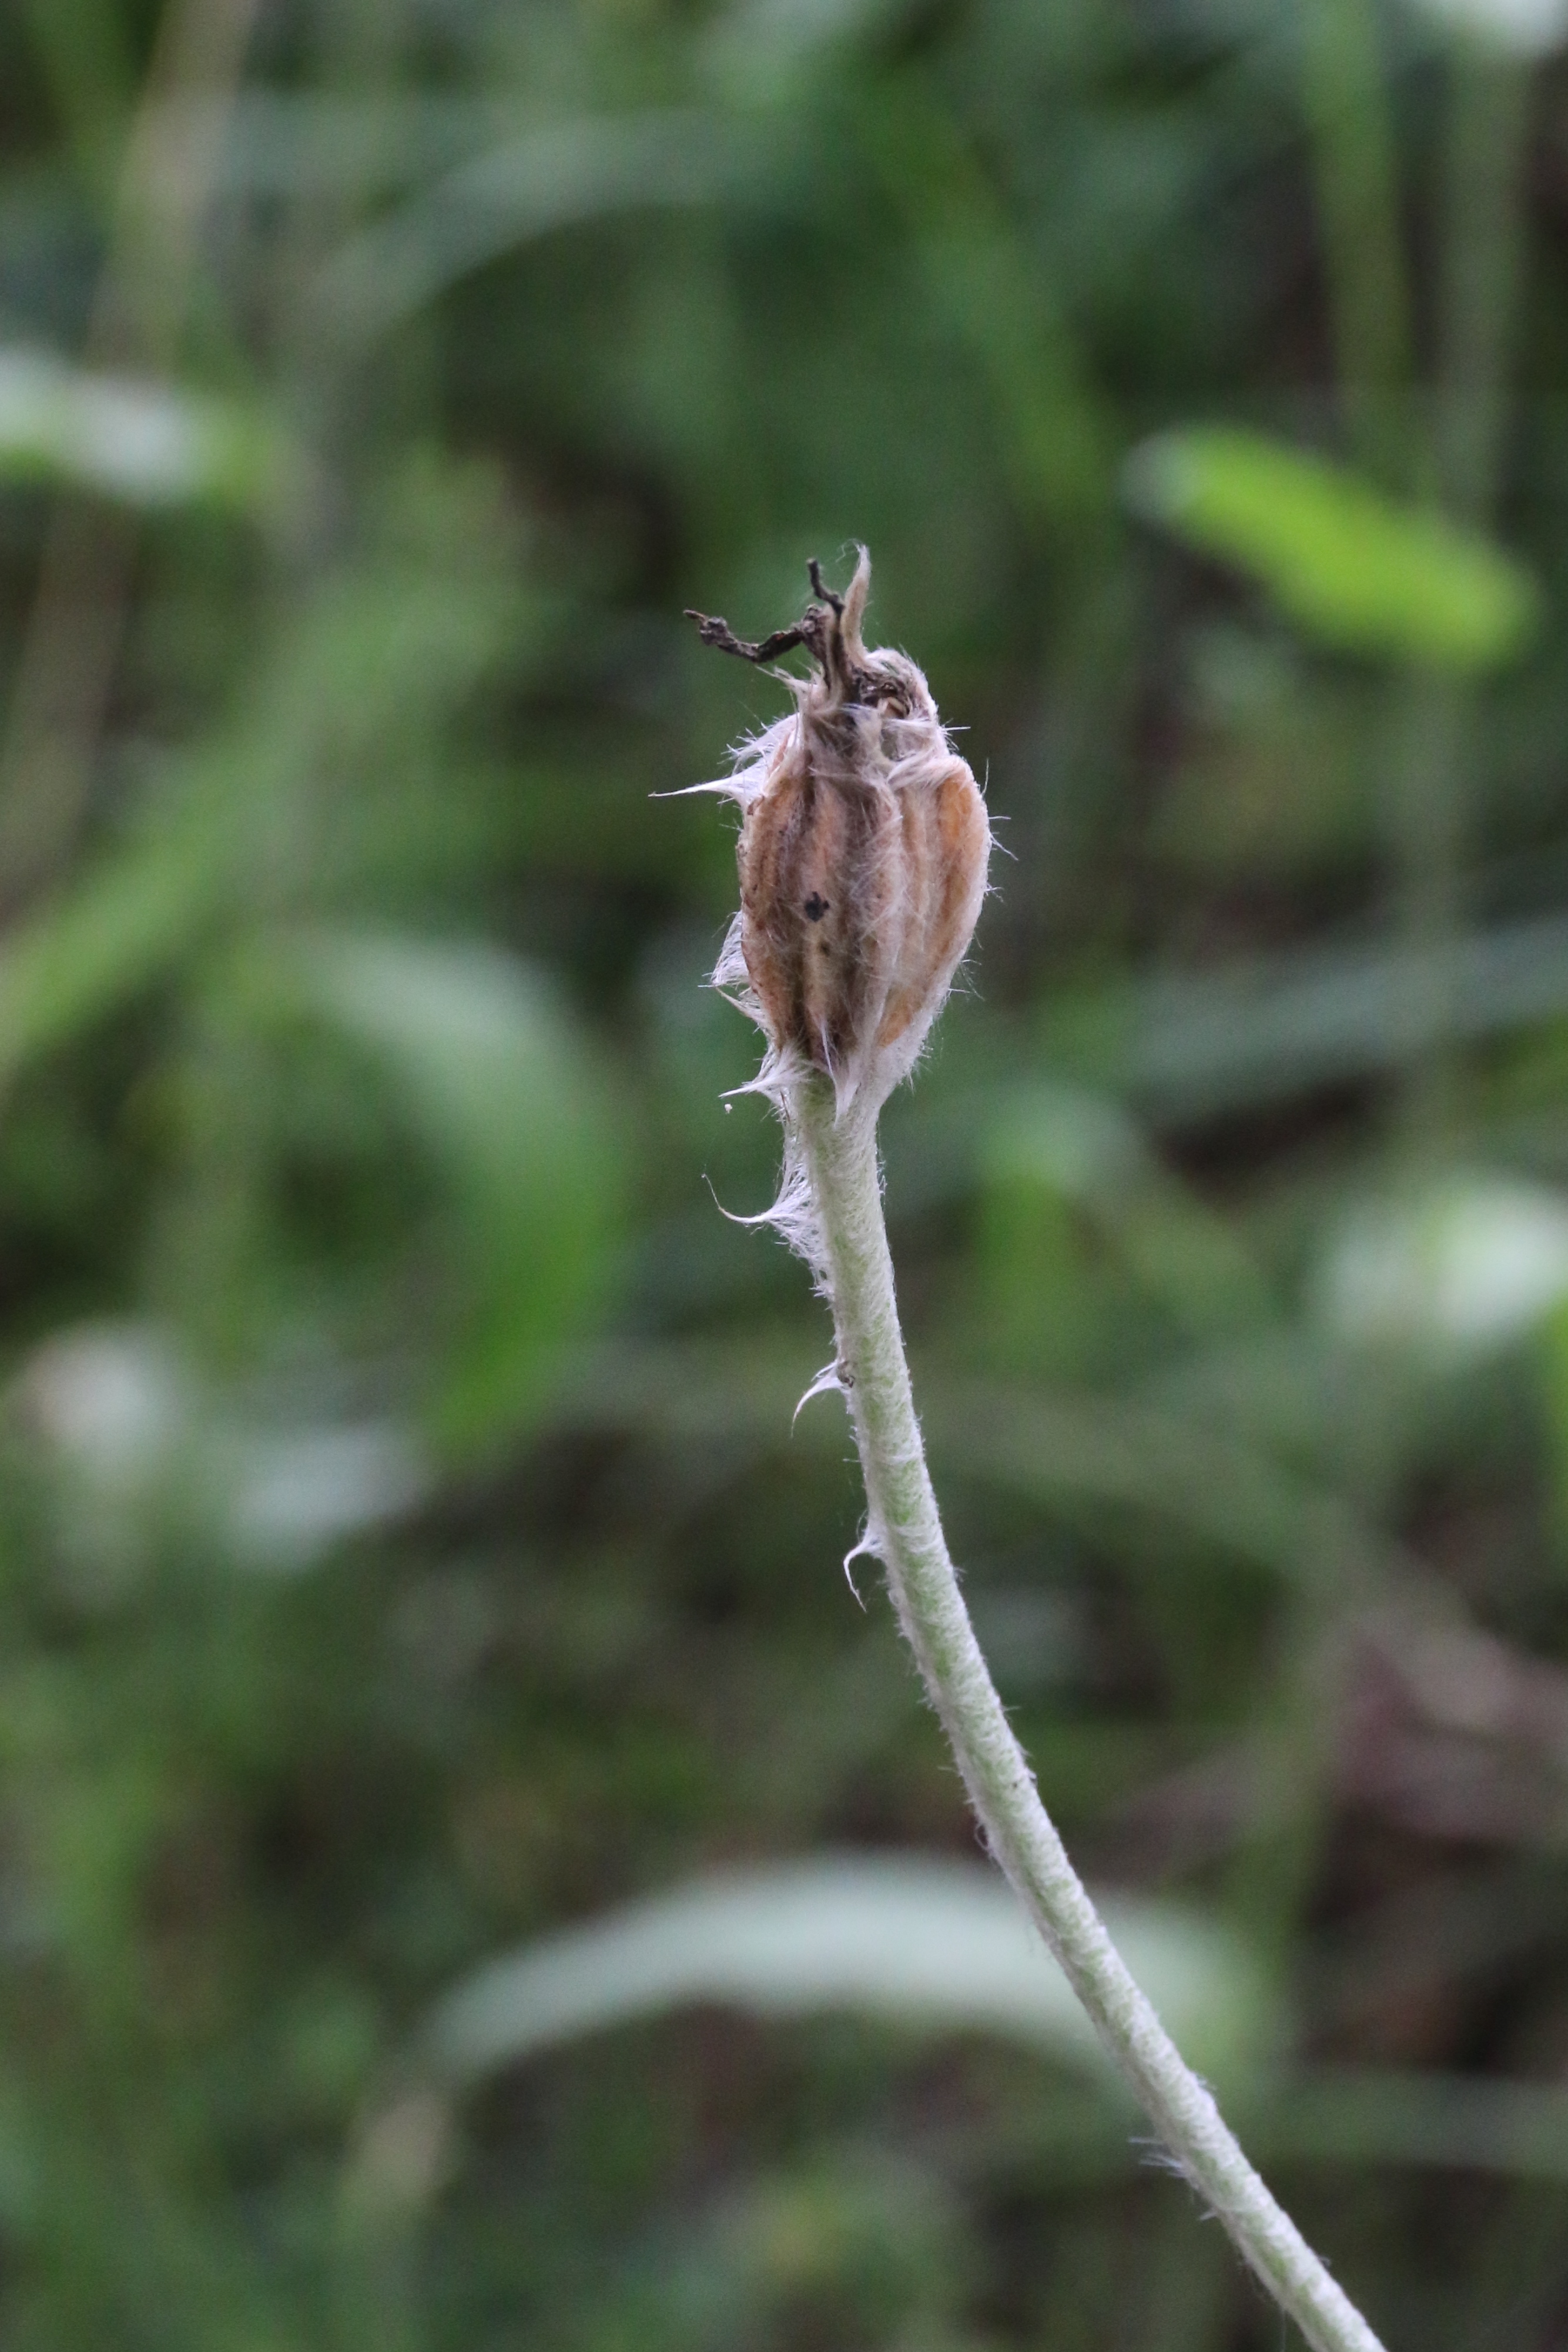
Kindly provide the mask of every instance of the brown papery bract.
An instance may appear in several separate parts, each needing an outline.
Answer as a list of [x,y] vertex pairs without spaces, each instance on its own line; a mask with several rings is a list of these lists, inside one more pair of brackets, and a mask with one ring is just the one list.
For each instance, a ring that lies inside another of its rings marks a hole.
[[912,1066],[971,940],[985,889],[991,835],[984,800],[969,765],[952,749],[922,672],[900,652],[867,649],[861,635],[871,571],[865,550],[844,597],[825,590],[815,564],[811,574],[819,597],[798,624],[755,646],[737,638],[724,623],[696,614],[705,643],[756,661],[802,645],[815,660],[809,679],[786,678],[796,709],[743,747],[732,776],[703,788],[733,797],[745,811],[739,848],[742,906],[715,976],[759,1019],[773,1048],[764,1079],[770,1086],[816,1069],[832,1078],[841,1113],[857,1100],[879,1104]]

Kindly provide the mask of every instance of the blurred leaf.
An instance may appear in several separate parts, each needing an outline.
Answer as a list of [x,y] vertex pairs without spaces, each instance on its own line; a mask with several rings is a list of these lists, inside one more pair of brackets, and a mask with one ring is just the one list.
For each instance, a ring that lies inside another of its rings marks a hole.
[[1041,1081],[996,1098],[982,1140],[983,1180],[985,1186],[994,1313],[1006,1317],[1011,1287],[1013,1318],[1041,1327],[1054,1313],[1054,1297],[1017,1282],[1031,1227],[1048,1236],[1040,1269],[1071,1248],[1071,1234],[1062,1228],[1061,1209],[1068,1206],[1082,1225],[1100,1235],[1141,1292],[1162,1306],[1177,1324],[1196,1334],[1258,1319],[1268,1307],[1266,1288],[1233,1231],[1160,1163],[1131,1115],[1113,1100],[1054,1082]]
[[1505,55],[1531,60],[1549,55],[1568,37],[1568,6],[1563,0],[1414,0],[1423,11],[1461,38]]
[[437,1436],[458,1452],[481,1446],[517,1425],[542,1403],[554,1352],[575,1333],[604,1280],[619,1188],[619,1150],[585,1047],[537,979],[500,950],[480,945],[439,945],[408,938],[316,934],[301,940],[289,960],[298,987],[323,1017],[377,1054],[400,1089],[407,1116],[451,1181],[468,1236],[473,1303],[436,1409]]
[[1257,579],[1300,627],[1331,647],[1460,672],[1491,669],[1518,651],[1538,614],[1538,593],[1524,568],[1503,551],[1428,510],[1397,504],[1352,470],[1253,432],[1215,426],[1170,432],[1140,445],[1128,461],[1123,482],[1133,508],[1199,551],[1235,564]]
[[339,1542],[398,1521],[426,1498],[431,1480],[422,1449],[412,1433],[390,1420],[267,1431],[238,1429],[216,1432],[215,1469],[222,1470],[228,1506],[226,1530],[242,1563],[274,1572],[292,1572],[311,1564]]
[[1510,1345],[1543,1322],[1568,1297],[1568,1195],[1499,1173],[1447,1177],[1412,1198],[1380,1204],[1368,1202],[1352,1210],[1331,1242],[1318,1276],[1318,1308],[1334,1333],[1357,1344],[1426,1348],[1457,1360],[1481,1356]]
[[55,1475],[58,1528],[82,1591],[89,1577],[101,1592],[123,1586],[137,1573],[171,1523],[198,1526],[247,1569],[279,1573],[298,1572],[348,1538],[396,1521],[425,1498],[429,1467],[413,1433],[390,1420],[323,1420],[287,1426],[246,1416],[205,1383],[173,1334],[152,1323],[102,1323],[57,1330],[24,1361],[14,1394],[37,1457]]
[[152,381],[71,368],[42,352],[0,348],[0,480],[55,483],[98,493],[131,505],[153,509],[197,503],[252,512],[275,501],[283,478],[282,452],[277,440],[257,418],[237,406]]
[[[729,2001],[772,2018],[847,2008],[933,2030],[996,2032],[1072,2061],[1107,2062],[1075,1994],[999,1874],[908,1855],[858,1855],[771,1866],[700,1882],[549,1938],[484,1968],[444,2000],[428,2028],[426,2046],[440,2073],[466,2081],[581,2034],[691,2002]],[[1116,1944],[1189,2059],[1205,2072],[1245,2071],[1269,2044],[1276,2029],[1261,1983],[1242,1948],[1216,1924],[1172,1903],[1121,1900],[1106,1906]]]

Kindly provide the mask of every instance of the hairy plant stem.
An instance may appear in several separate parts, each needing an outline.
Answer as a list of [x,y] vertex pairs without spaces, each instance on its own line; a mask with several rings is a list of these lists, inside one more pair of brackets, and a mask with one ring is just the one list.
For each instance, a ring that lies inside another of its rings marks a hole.
[[1119,1956],[1048,1816],[978,1646],[945,1541],[913,1404],[881,1204],[875,1108],[858,1102],[837,1119],[832,1084],[814,1075],[790,1087],[786,1108],[814,1201],[817,1245],[836,1318],[839,1372],[855,1426],[868,1503],[868,1547],[882,1559],[895,1607],[993,1853],[1072,1984],[1110,2055],[1191,2184],[1221,2221],[1245,2261],[1319,2352],[1381,2352],[1379,2340],[1270,2193],[1222,2119],[1212,2095],[1186,2064]]

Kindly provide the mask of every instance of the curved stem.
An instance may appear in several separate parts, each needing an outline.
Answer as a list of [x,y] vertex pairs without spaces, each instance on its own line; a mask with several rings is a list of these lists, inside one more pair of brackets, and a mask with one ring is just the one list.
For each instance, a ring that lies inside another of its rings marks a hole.
[[836,1121],[832,1086],[815,1076],[792,1087],[788,1108],[815,1205],[820,1256],[835,1311],[839,1364],[862,1461],[869,1514],[868,1545],[883,1559],[895,1607],[994,1854],[1075,1989],[1109,2053],[1192,2185],[1220,2219],[1246,2262],[1319,2352],[1382,2352],[1378,2339],[1264,2185],[1118,1954],[1047,1814],[980,1652],[947,1549],[923,1452],[897,1313],[892,1268],[881,1208],[875,1110],[856,1106]]

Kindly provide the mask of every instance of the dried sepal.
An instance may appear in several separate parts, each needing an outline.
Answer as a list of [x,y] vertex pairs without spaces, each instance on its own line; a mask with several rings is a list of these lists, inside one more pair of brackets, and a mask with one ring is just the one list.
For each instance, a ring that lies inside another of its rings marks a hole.
[[738,849],[742,905],[715,979],[733,990],[763,1027],[772,1049],[762,1082],[771,1091],[814,1068],[833,1079],[840,1115],[857,1101],[876,1108],[912,1066],[970,942],[985,889],[991,836],[984,803],[969,765],[952,749],[922,673],[902,653],[866,649],[861,634],[871,570],[864,549],[845,596],[825,590],[815,563],[811,574],[818,597],[795,625],[753,646],[736,637],[724,622],[695,614],[705,643],[756,662],[803,646],[815,662],[808,679],[786,678],[796,709],[743,747],[732,776],[705,788],[732,796],[745,812]]

